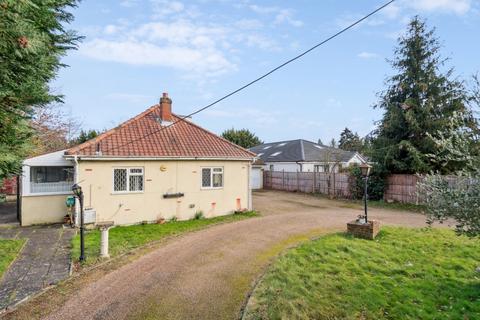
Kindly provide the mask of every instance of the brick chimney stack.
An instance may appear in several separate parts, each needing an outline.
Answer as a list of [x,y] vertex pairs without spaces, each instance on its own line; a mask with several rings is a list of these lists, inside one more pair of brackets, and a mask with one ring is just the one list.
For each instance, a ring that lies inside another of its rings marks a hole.
[[173,121],[172,115],[171,111],[172,101],[168,96],[168,93],[163,93],[162,97],[160,99],[160,117],[162,121],[171,122]]

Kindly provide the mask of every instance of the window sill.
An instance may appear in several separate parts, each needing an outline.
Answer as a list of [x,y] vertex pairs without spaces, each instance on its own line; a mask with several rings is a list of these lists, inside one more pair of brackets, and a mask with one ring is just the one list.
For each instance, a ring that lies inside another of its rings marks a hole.
[[127,191],[123,192],[111,192],[111,195],[120,195],[137,194],[142,194],[145,192],[143,191]]
[[201,187],[201,190],[221,190],[224,188],[222,187]]
[[22,197],[29,197],[42,196],[46,196],[63,195],[70,195],[74,194],[70,191],[61,191],[57,192],[48,192],[34,193],[22,194]]

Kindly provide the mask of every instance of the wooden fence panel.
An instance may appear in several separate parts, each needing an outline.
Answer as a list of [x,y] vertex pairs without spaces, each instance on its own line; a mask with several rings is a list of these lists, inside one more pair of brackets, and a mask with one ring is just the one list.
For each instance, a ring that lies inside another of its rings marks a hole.
[[[352,199],[351,186],[352,180],[348,173],[331,173],[309,172],[264,171],[264,189],[282,190],[295,192],[318,193],[338,198]],[[394,174],[387,177],[384,195],[384,201],[420,204],[422,200],[418,194],[418,183],[423,181],[423,177],[419,175],[399,174]],[[445,176],[445,178],[453,188],[458,182],[456,176]]]
[[418,204],[422,201],[419,198],[417,191],[417,184],[423,180],[423,176],[408,174],[393,174],[387,178],[384,196],[385,201],[392,201],[406,203],[413,203]]
[[273,171],[264,171],[264,188],[269,189],[289,191],[295,192],[296,191],[308,193],[318,193],[336,197],[349,198],[351,197],[350,186],[350,179],[348,174],[344,173],[329,173],[299,172]]

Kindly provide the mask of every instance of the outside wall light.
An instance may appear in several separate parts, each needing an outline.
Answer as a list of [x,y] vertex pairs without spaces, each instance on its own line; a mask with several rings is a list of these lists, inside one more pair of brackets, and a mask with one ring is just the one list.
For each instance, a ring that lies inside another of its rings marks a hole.
[[81,253],[79,259],[82,263],[85,259],[84,238],[84,214],[83,205],[84,195],[81,186],[75,183],[72,187],[72,191],[75,197],[79,199],[80,209],[80,244],[81,248],[80,249]]
[[371,166],[365,163],[364,163],[359,166],[363,177],[364,177],[364,203],[365,219],[365,223],[369,222],[368,221],[368,208],[367,204],[368,194],[368,178],[371,170]]

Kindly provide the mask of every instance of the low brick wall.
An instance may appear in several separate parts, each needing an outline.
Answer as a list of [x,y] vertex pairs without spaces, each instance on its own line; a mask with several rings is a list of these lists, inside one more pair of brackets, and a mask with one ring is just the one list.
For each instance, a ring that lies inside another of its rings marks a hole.
[[356,221],[352,221],[348,223],[347,224],[347,230],[348,232],[356,237],[373,240],[376,236],[380,230],[380,225],[379,221],[372,220],[374,221],[370,221],[366,224],[360,223]]

